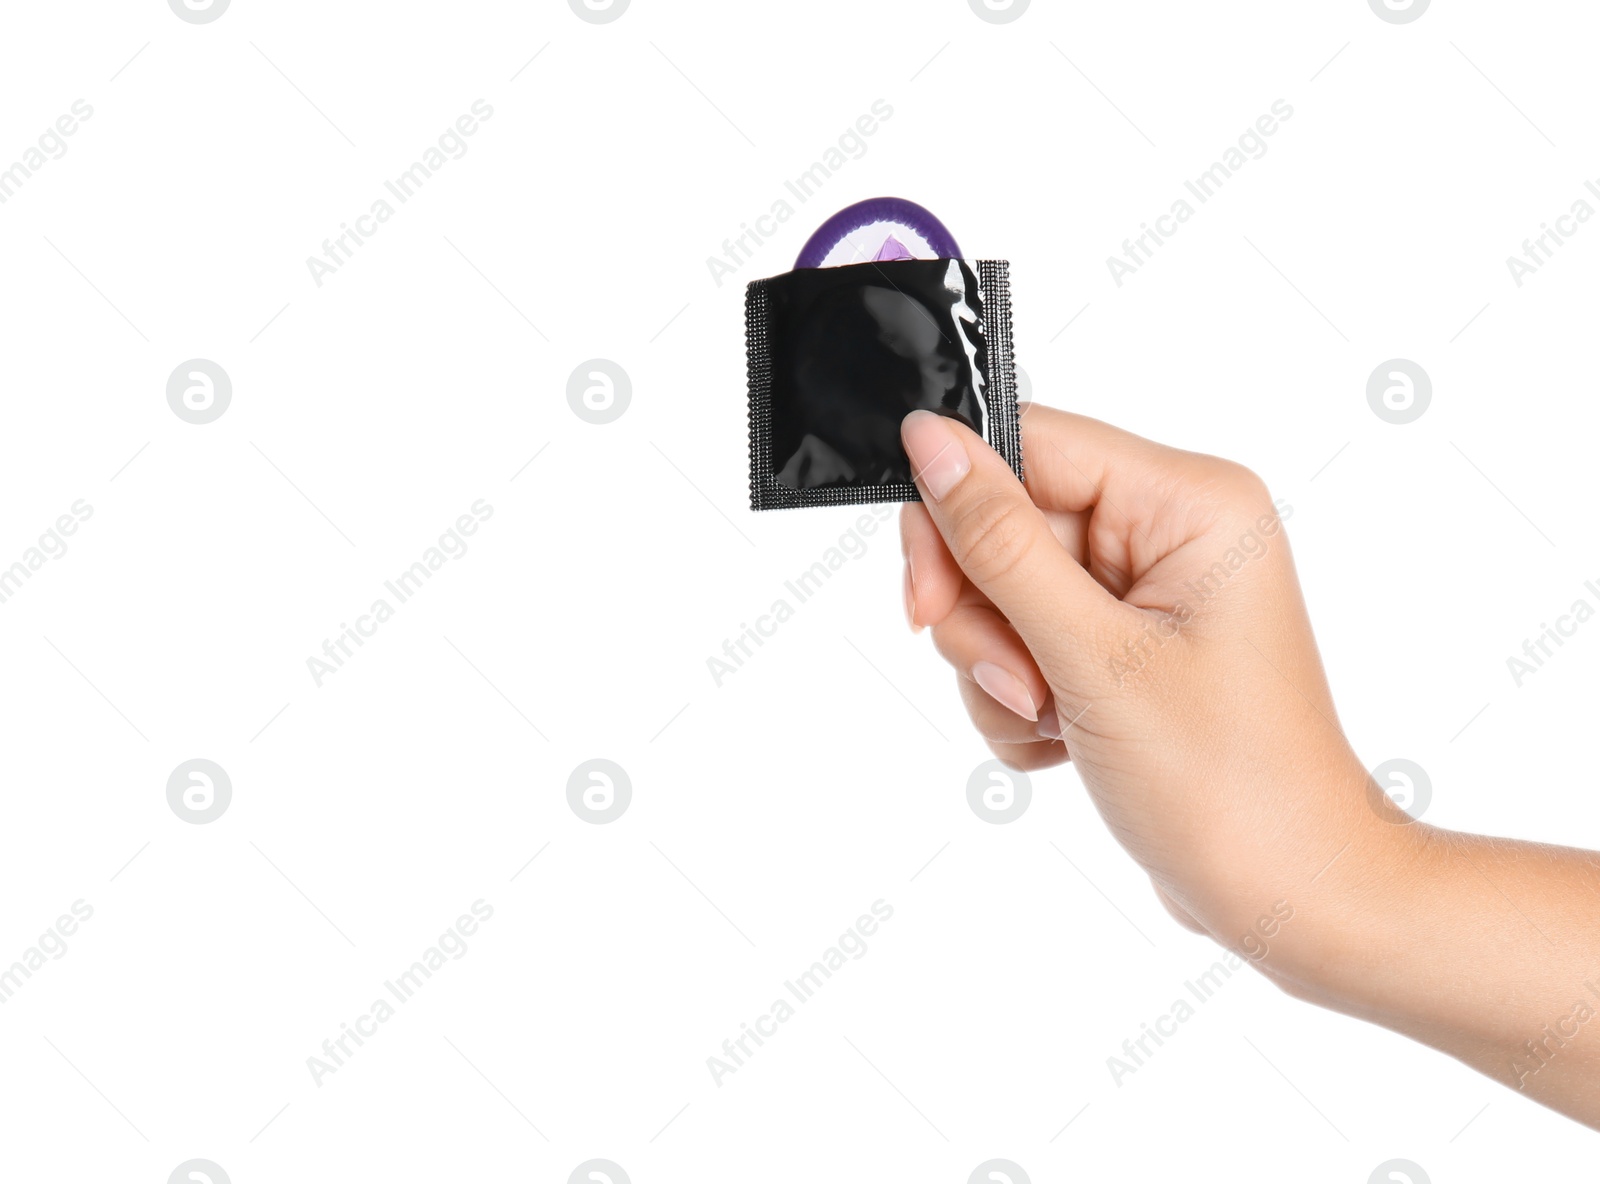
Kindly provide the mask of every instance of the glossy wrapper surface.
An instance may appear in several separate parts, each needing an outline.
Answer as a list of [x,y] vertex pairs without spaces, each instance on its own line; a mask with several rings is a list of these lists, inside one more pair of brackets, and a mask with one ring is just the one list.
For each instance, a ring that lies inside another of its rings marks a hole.
[[940,259],[884,262],[799,270],[749,284],[746,301],[751,444],[751,501],[753,509],[919,500],[899,434],[901,420],[912,410],[922,409],[959,419],[988,440],[1022,477],[1011,344],[1007,266],[1003,261]]

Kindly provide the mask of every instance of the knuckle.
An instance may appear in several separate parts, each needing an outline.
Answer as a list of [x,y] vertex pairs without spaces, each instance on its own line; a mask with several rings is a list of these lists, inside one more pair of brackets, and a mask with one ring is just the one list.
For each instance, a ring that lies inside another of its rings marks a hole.
[[1242,521],[1256,519],[1265,514],[1273,512],[1274,502],[1266,481],[1252,469],[1240,463],[1223,458],[1205,457],[1203,469],[1205,485],[1213,502],[1221,512]]
[[1021,728],[1006,721],[996,719],[992,711],[971,706],[967,712],[977,734],[992,748],[1009,748],[1025,742],[1027,738],[1021,734]]
[[1034,729],[1035,725],[993,702],[980,690],[964,693],[965,705],[969,719],[978,735],[991,746],[1011,747],[1030,745],[1039,739]]
[[1003,765],[1018,772],[1028,773],[1037,771],[1063,763],[1068,759],[1064,746],[1044,742],[1022,743],[1009,743],[989,741],[988,748]]
[[993,739],[986,738],[987,745],[992,754],[1008,768],[1021,772],[1031,771],[1027,766],[1027,756],[1022,746]]
[[1022,561],[1032,525],[1027,516],[1033,507],[1006,493],[986,492],[961,510],[958,530],[953,541],[953,557],[971,579],[980,586],[1001,582],[1013,573]]
[[975,732],[998,756],[1002,755],[999,749],[1011,746],[1031,738],[1022,734],[1021,720],[995,702],[974,681],[962,674],[957,674],[958,693],[969,720]]
[[943,620],[933,626],[930,631],[936,652],[949,664],[959,670],[967,659],[977,630],[980,625],[980,611],[977,605],[958,604]]
[[1233,502],[1245,510],[1256,510],[1262,506],[1271,504],[1271,496],[1266,481],[1250,468],[1236,462],[1225,461],[1226,488]]

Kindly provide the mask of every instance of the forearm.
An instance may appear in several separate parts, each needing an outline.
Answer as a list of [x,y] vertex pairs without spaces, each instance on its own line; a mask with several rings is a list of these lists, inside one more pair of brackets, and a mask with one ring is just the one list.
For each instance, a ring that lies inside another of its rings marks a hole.
[[1402,826],[1377,821],[1352,837],[1349,857],[1334,862],[1257,965],[1295,996],[1377,1023],[1446,1052],[1502,1083],[1588,1125],[1600,1128],[1600,857],[1590,852],[1447,832],[1418,823]]

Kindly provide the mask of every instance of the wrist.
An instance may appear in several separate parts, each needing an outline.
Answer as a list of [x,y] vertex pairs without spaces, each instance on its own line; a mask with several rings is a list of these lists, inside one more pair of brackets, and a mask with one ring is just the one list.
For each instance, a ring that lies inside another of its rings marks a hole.
[[1251,861],[1257,871],[1238,878],[1213,930],[1219,940],[1294,996],[1344,1011],[1368,1013],[1382,1005],[1380,985],[1393,970],[1418,922],[1408,915],[1435,831],[1423,824],[1393,821],[1404,816],[1375,807],[1369,796],[1371,779],[1351,755],[1350,762],[1307,799],[1325,810],[1299,809],[1293,822],[1264,837],[1262,858]]

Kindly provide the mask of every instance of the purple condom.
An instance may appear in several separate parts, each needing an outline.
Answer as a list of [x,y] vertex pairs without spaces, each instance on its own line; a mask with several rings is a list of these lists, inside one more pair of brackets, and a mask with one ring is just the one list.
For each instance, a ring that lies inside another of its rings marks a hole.
[[1007,261],[965,258],[947,228],[925,208],[904,199],[879,197],[849,206],[828,218],[806,242],[792,271],[748,283],[745,296],[751,508],[760,510],[920,500],[921,495],[901,439],[901,425],[909,411],[922,410],[956,419],[989,442],[1021,480],[1023,473]]
[[[930,211],[912,201],[891,197],[881,197],[864,200],[844,208],[825,221],[806,242],[795,262],[795,269],[820,268],[832,250],[856,231],[873,224],[888,223],[903,227],[921,237],[940,259],[961,259],[962,254],[949,231]],[[882,246],[875,261],[906,259],[913,257],[892,234]]]

